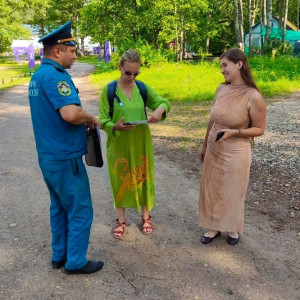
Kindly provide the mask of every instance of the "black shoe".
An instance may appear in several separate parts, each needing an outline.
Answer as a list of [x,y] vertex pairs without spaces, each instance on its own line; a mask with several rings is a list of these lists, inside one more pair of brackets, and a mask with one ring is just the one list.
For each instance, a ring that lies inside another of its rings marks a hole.
[[66,260],[65,260],[58,262],[52,261],[51,264],[53,269],[58,269],[64,266],[66,262]]
[[66,273],[69,274],[90,274],[98,271],[103,268],[104,263],[101,261],[96,262],[92,261],[88,261],[88,262],[83,268],[75,270],[69,270],[65,268]]
[[215,238],[221,235],[221,234],[220,230],[214,237],[206,237],[204,234],[201,238],[201,242],[204,244],[206,244],[212,242],[214,239]]
[[235,238],[228,236],[227,241],[228,244],[230,245],[234,245],[238,243],[239,241],[239,237]]

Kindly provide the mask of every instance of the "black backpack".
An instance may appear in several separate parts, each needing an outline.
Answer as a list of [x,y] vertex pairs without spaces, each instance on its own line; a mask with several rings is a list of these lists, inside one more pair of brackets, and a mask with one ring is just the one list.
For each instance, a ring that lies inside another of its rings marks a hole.
[[[107,95],[109,106],[109,115],[112,120],[114,108],[114,99],[116,99],[120,106],[124,105],[121,103],[121,101],[117,94],[116,96],[117,81],[115,80],[113,81],[111,81],[108,85],[108,90]],[[144,108],[146,119],[147,119],[146,109],[147,95],[147,90],[145,85],[143,82],[136,80],[135,81],[135,82],[143,99],[144,104]]]

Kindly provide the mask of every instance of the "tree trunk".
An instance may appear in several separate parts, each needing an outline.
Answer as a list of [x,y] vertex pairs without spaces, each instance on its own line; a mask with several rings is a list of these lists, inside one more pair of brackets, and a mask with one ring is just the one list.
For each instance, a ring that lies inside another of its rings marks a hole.
[[232,1],[234,2],[234,25],[236,41],[238,44],[240,41],[240,35],[239,24],[238,9],[237,0]]
[[236,42],[238,45],[240,44],[243,46],[241,47],[243,51],[243,47],[244,43],[243,40],[243,22],[242,24],[243,17],[243,13],[244,12],[240,11],[240,5],[242,1],[243,0],[234,0],[234,22],[235,32]]
[[253,39],[252,22],[252,1],[250,0],[248,0],[248,13],[249,29],[249,56],[252,57],[253,55]]
[[178,33],[177,16],[177,4],[176,0],[174,2],[174,9],[175,25],[175,45],[176,57],[176,61],[179,61],[179,52],[178,48],[179,40]]
[[[206,54],[210,53],[209,52],[210,41],[210,37],[208,36],[206,39]],[[207,26],[209,26],[211,22],[211,12],[207,17]]]
[[271,36],[272,22],[272,0],[266,0],[266,13],[267,17],[266,34],[266,41],[269,42],[271,41],[270,34]]
[[239,0],[239,18],[240,32],[242,45],[241,50],[244,50],[244,37],[243,20],[243,5],[242,0]]
[[300,30],[299,26],[300,12],[300,0],[298,0],[298,8],[297,12],[298,10],[297,16],[298,16],[297,20],[297,24],[298,30]]
[[287,19],[288,11],[288,4],[289,0],[286,0],[285,3],[285,9],[284,9],[285,11],[283,25],[283,32],[282,41],[285,42],[286,28]]
[[209,52],[210,40],[209,36],[206,40],[206,54],[210,53]]
[[80,49],[82,53],[83,53],[85,49],[84,48],[84,36],[82,36],[80,37],[81,45],[81,49]]
[[183,59],[183,52],[185,51],[184,46],[184,19],[182,11],[181,13],[181,27],[180,42],[180,51],[179,60],[182,61]]
[[258,0],[254,0],[253,3],[252,17],[252,21],[250,22],[252,22],[252,26],[256,25],[255,24],[256,16],[259,9],[259,5],[258,1],[259,2]]
[[266,5],[266,0],[262,0],[263,4],[263,23],[265,27],[267,24],[267,20]]
[[277,7],[279,18],[279,23],[278,27],[283,30],[283,26],[284,10],[284,0],[279,1],[277,3]]
[[[265,0],[261,0],[260,7],[261,7],[260,10],[260,31],[262,34],[263,26],[265,26],[264,19],[264,8]],[[262,51],[264,42],[264,38],[261,34],[261,38],[260,42],[261,44],[261,48],[260,50],[262,55]]]

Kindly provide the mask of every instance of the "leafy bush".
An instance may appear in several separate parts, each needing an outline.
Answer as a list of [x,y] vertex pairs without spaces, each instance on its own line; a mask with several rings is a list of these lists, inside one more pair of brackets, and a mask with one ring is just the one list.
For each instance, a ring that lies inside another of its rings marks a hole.
[[116,68],[119,62],[121,57],[124,52],[131,48],[135,49],[138,53],[140,57],[142,65],[150,67],[153,64],[165,62],[169,61],[174,60],[175,56],[172,50],[168,50],[163,47],[155,48],[153,44],[149,44],[144,40],[132,41],[128,40],[123,42],[123,44],[119,47],[117,52],[113,53],[111,57],[111,63],[114,68]]
[[289,43],[285,42],[280,41],[282,40],[276,39],[272,39],[269,43],[265,43],[263,46],[263,52],[264,54],[272,57],[286,55],[292,55],[293,51],[293,45]]

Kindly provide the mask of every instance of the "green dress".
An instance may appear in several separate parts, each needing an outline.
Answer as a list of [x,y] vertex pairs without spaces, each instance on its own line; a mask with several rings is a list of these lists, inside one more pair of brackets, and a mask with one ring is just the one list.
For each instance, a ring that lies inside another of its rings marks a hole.
[[[116,93],[124,106],[120,106],[116,100],[114,102],[114,111],[112,120],[109,115],[109,105],[107,97],[107,92],[108,86],[104,86],[100,101],[100,108],[99,119],[101,124],[101,128],[107,133],[107,159],[108,169],[114,200],[114,208],[135,208],[139,212],[141,206],[146,206],[149,211],[154,207],[155,203],[154,157],[151,133],[147,124],[138,125],[127,131],[113,131],[113,125],[123,117],[126,122],[141,120],[145,120],[144,103],[137,86],[133,87],[132,98],[130,101],[117,86]],[[147,94],[147,106],[153,111],[160,107],[164,108],[166,113],[170,111],[170,102],[160,96],[150,87],[146,84]],[[165,119],[166,115],[165,113],[162,118]]]

